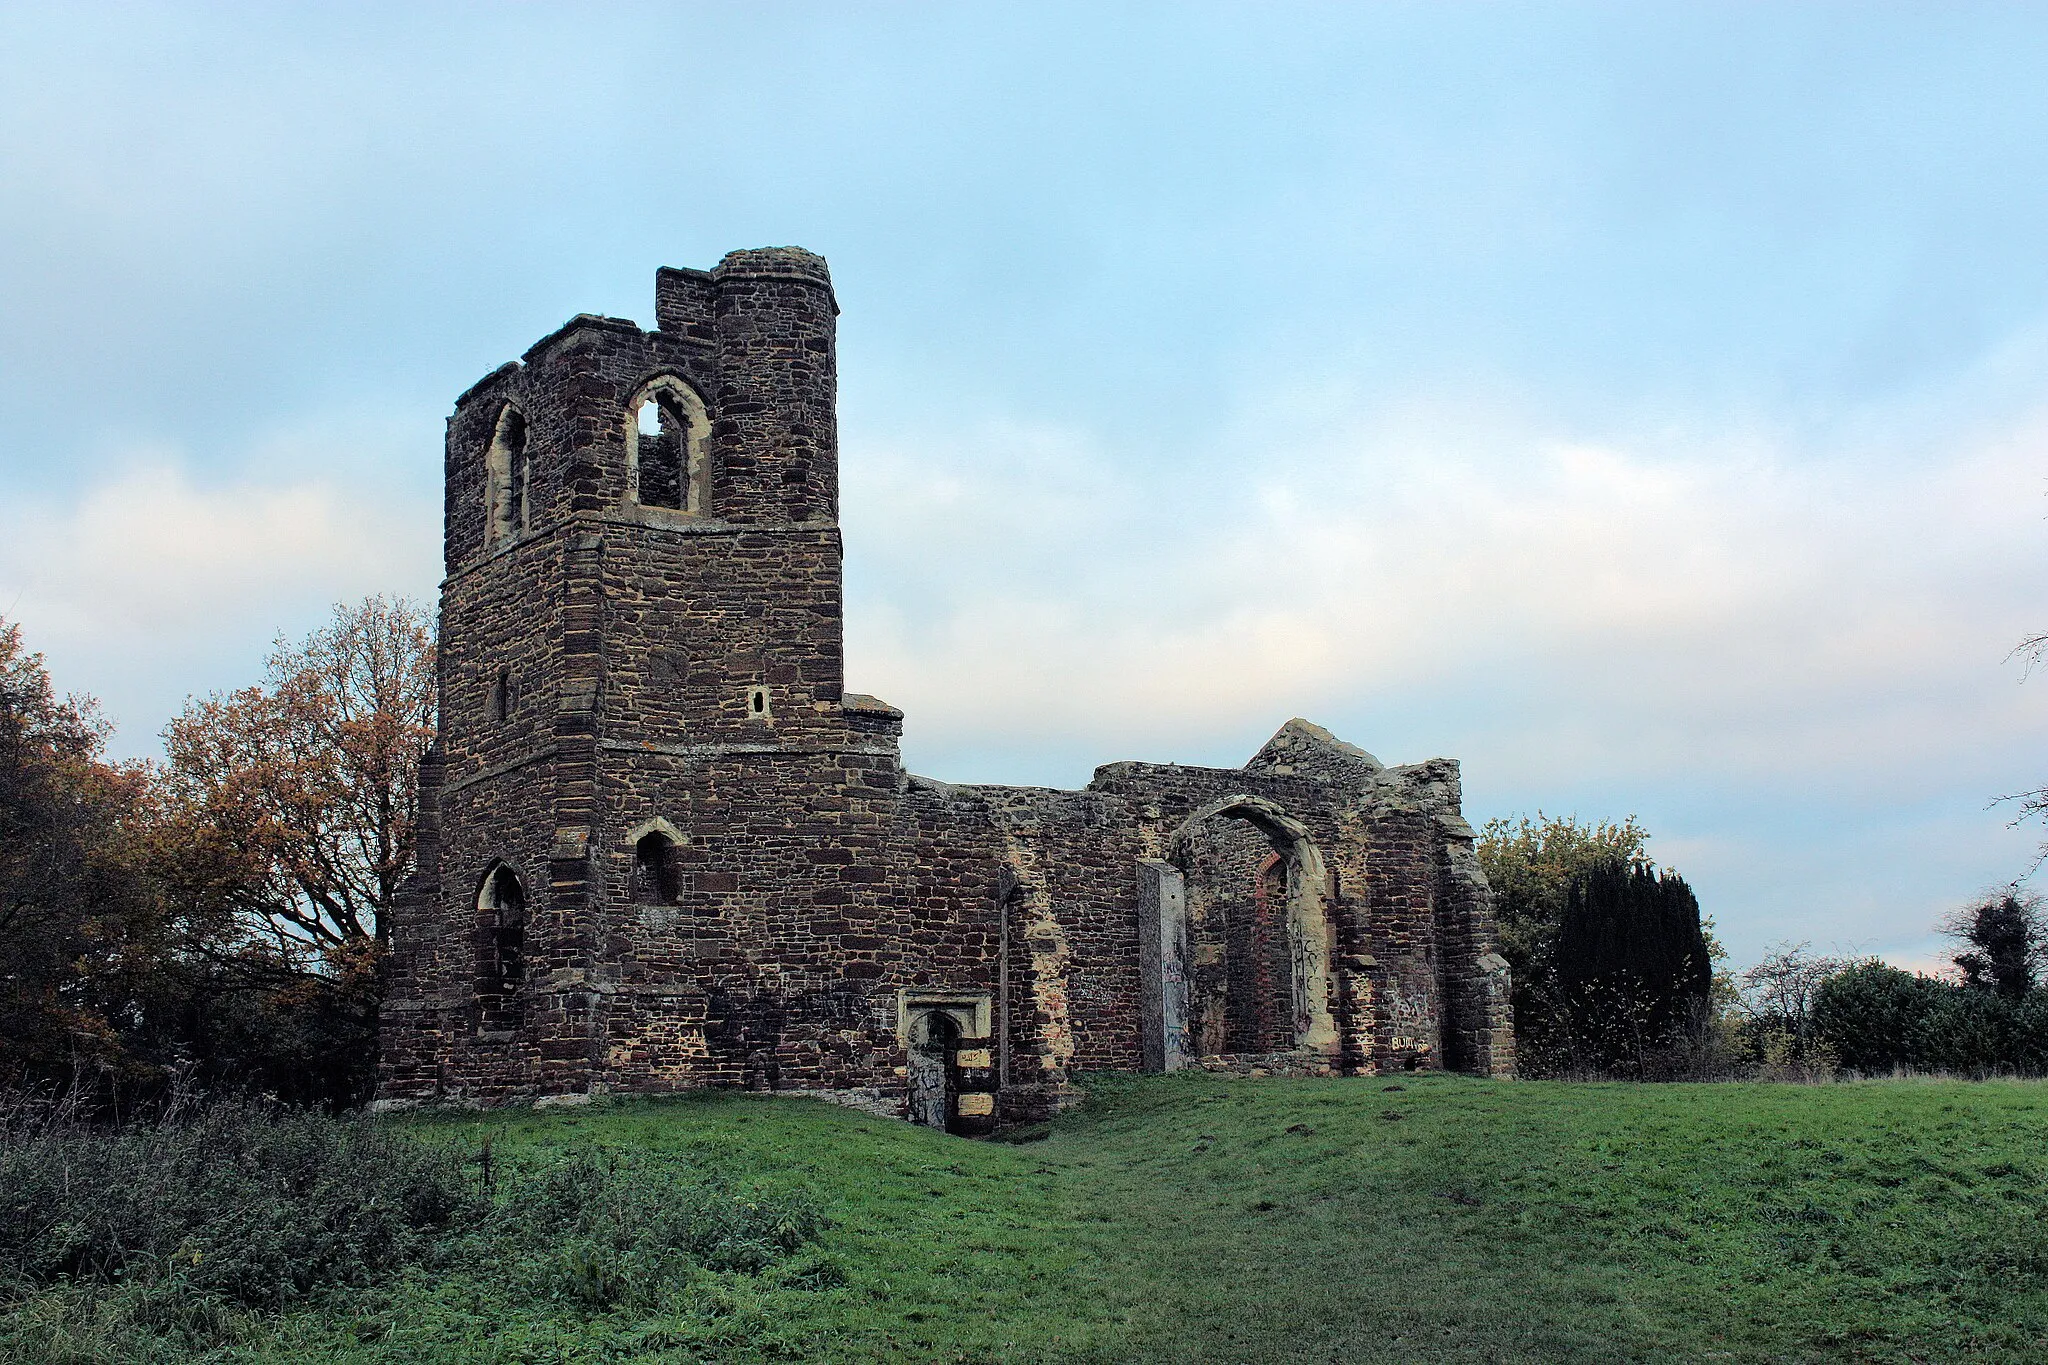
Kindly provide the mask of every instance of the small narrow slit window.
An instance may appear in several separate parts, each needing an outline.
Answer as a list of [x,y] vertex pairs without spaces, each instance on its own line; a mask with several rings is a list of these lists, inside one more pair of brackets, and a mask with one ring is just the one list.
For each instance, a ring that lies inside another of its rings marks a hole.
[[479,1009],[479,1025],[487,1029],[517,1028],[520,1021],[519,992],[525,976],[525,945],[526,909],[523,889],[515,870],[501,862],[493,866],[482,881],[477,904],[479,934],[476,991]]
[[510,505],[509,522],[514,536],[521,534],[527,529],[528,491],[527,427],[523,415],[515,409],[507,411],[505,437],[509,458],[509,493]]

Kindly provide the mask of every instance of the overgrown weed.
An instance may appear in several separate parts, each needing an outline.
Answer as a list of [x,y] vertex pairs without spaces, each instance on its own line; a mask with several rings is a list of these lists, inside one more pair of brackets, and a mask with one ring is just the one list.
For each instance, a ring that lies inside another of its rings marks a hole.
[[[804,1190],[761,1193],[692,1167],[677,1155],[528,1151],[511,1160],[363,1117],[284,1111],[241,1102],[170,1105],[147,1120],[110,1128],[83,1122],[76,1106],[48,1099],[0,1108],[0,1359],[42,1362],[180,1360],[269,1334],[276,1315],[291,1309],[346,1316],[357,1340],[386,1337],[391,1321],[374,1310],[382,1294],[410,1307],[467,1279],[469,1298],[555,1303],[580,1313],[691,1311],[691,1290],[763,1274],[818,1238],[828,1220]],[[828,1258],[793,1261],[790,1271],[824,1285],[838,1272]]]

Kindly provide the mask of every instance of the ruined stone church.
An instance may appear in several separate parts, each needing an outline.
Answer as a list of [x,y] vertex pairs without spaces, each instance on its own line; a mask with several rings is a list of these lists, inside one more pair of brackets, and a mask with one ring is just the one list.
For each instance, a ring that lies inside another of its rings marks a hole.
[[730,1086],[815,1094],[965,1133],[1055,1110],[1080,1072],[1182,1069],[1357,1075],[1423,1068],[1512,1074],[1506,971],[1453,760],[1392,768],[1302,719],[1287,722],[1241,769],[1112,762],[1079,791],[940,783],[903,771],[900,711],[843,686],[834,293],[824,260],[800,249],[732,252],[712,270],[659,270],[655,327],[581,314],[461,395],[448,422],[438,741],[422,770],[417,871],[391,914],[393,965],[382,1021],[381,1103],[483,1103]]

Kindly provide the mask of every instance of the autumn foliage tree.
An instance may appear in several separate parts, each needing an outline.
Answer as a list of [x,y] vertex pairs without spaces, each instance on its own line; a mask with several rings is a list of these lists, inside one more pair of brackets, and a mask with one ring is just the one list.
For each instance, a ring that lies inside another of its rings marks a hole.
[[145,873],[146,769],[105,762],[106,727],[89,698],[58,697],[40,655],[25,651],[19,627],[0,618],[0,1083],[68,1082],[78,1074],[118,1071],[129,1063],[120,1035],[150,993],[151,975],[163,944],[163,918]]
[[428,614],[407,601],[373,597],[335,611],[332,621],[299,644],[277,643],[260,685],[192,701],[167,728],[155,831],[156,865],[202,983],[178,1032],[207,1073],[239,1075],[288,1098],[341,1104],[367,1098],[373,1071],[380,968],[391,904],[414,861],[419,765],[434,732],[436,694],[433,632]]
[[262,944],[282,960],[304,967],[386,941],[388,908],[413,863],[420,761],[433,737],[436,693],[433,634],[427,613],[405,601],[371,597],[352,607],[338,607],[330,624],[296,645],[278,642],[260,685],[192,701],[165,731],[166,866],[180,902],[209,917],[223,943]]
[[107,728],[88,699],[59,698],[40,657],[26,652],[18,629],[0,620],[0,1084],[45,1083],[78,1089],[107,1104],[168,1083],[170,1077],[268,1092],[293,1102],[343,1105],[367,1098],[374,1068],[380,961],[391,903],[413,863],[419,765],[434,730],[434,640],[426,613],[406,602],[375,597],[336,611],[331,622],[298,644],[278,643],[258,686],[193,701],[166,730],[163,764],[112,765],[103,759]]

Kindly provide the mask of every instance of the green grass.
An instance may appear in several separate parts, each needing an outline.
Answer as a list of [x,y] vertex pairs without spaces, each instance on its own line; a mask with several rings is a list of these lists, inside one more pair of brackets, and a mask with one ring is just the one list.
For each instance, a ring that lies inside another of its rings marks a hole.
[[[223,1360],[614,1362],[712,1360],[1689,1361],[2048,1360],[2048,1087],[2032,1083],[1891,1082],[1828,1086],[1499,1084],[1456,1078],[1247,1081],[1199,1076],[1094,1079],[1090,1104],[1020,1143],[971,1143],[813,1102],[724,1094],[551,1112],[419,1117],[402,1121],[419,1138],[477,1147],[488,1132],[501,1160],[530,1163],[583,1150],[656,1153],[744,1188],[811,1191],[833,1219],[820,1242],[757,1273],[695,1269],[653,1306],[600,1310],[531,1290],[488,1263],[423,1269],[282,1318],[242,1315],[209,1326]],[[81,1358],[94,1358],[86,1298],[46,1292],[13,1310],[71,1322]]]

